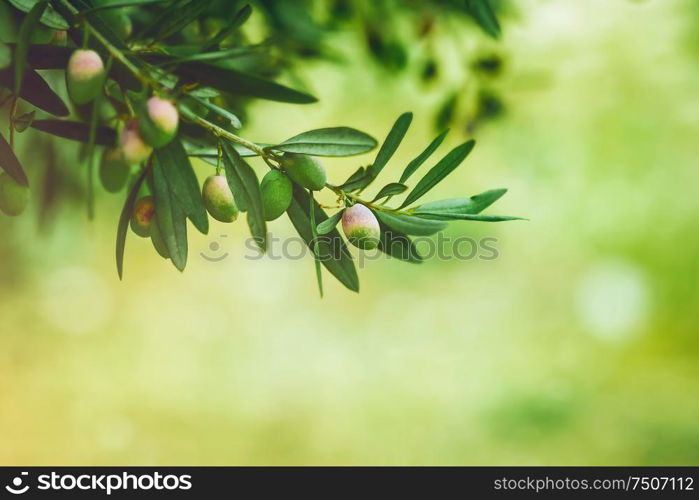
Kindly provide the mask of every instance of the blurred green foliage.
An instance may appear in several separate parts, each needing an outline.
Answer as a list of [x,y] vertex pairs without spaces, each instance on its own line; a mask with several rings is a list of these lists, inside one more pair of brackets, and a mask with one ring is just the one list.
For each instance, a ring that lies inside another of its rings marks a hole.
[[[437,189],[445,198],[504,184],[511,188],[501,210],[527,216],[531,222],[508,226],[465,223],[449,234],[498,237],[498,260],[430,261],[428,270],[395,262],[366,262],[363,295],[349,294],[328,282],[325,301],[317,300],[310,260],[246,260],[245,228],[219,225],[191,242],[192,254],[229,255],[219,263],[194,258],[186,275],[174,275],[144,241],[131,246],[129,279],[119,284],[112,274],[111,248],[120,199],[98,198],[96,221],[86,224],[82,203],[73,202],[84,188],[69,175],[78,147],[57,147],[47,140],[18,138],[23,159],[41,149],[51,163],[27,161],[27,170],[48,168],[65,172],[44,186],[53,208],[34,220],[0,218],[0,439],[0,463],[316,464],[337,463],[502,464],[699,464],[699,366],[698,273],[696,137],[699,133],[697,6],[692,0],[630,2],[513,0],[499,43],[483,37],[465,47],[460,22],[437,26],[432,42],[441,60],[438,89],[411,77],[390,77],[364,49],[362,34],[348,28],[327,36],[327,48],[344,56],[342,70],[330,62],[312,62],[297,69],[321,101],[305,107],[252,102],[245,136],[282,139],[312,127],[337,125],[338,116],[364,130],[387,130],[405,108],[432,117],[452,90],[461,104],[453,113],[462,134],[477,105],[472,63],[495,51],[505,60],[492,85],[508,106],[498,121],[475,129],[474,170],[465,168]],[[435,134],[429,120],[417,120],[401,159],[409,162]],[[340,159],[327,165],[334,179],[345,179],[356,167],[356,160]],[[421,75],[420,42],[410,42],[407,68]],[[58,185],[76,196],[54,197]],[[291,237],[284,222],[271,229]],[[210,170],[198,164],[200,179]]]

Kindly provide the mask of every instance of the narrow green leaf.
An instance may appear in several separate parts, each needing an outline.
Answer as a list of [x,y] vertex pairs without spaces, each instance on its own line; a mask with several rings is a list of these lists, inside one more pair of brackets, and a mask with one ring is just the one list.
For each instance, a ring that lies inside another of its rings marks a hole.
[[168,250],[171,260],[178,270],[183,271],[186,266],[188,250],[186,217],[175,197],[164,171],[164,166],[157,155],[154,155],[152,172],[153,194],[155,199],[157,224]]
[[118,1],[106,2],[100,5],[97,5],[86,10],[81,13],[84,14],[103,10],[114,9],[118,9],[143,6],[151,4],[164,3],[172,0],[128,0]]
[[527,220],[520,217],[506,216],[497,216],[474,214],[463,214],[451,213],[453,214],[438,213],[422,212],[416,217],[433,220],[464,220],[488,222],[496,222],[516,220]]
[[458,167],[474,147],[475,141],[471,140],[461,145],[456,147],[434,166],[418,183],[405,199],[400,208],[402,208],[414,202],[426,193],[442,180],[457,167]]
[[310,201],[309,208],[310,227],[312,232],[312,240],[311,245],[314,257],[314,261],[317,280],[320,296],[322,299],[323,295],[323,288],[320,257],[318,247],[318,235],[315,216],[315,202],[312,190],[308,191]]
[[158,159],[158,163],[162,166],[162,170],[169,184],[175,200],[180,206],[183,211],[201,233],[207,234],[209,230],[208,216],[204,205],[198,180],[187,155],[179,139],[175,138],[165,146],[156,150],[154,154]]
[[[209,86],[224,92],[282,102],[302,104],[317,102],[316,98],[310,95],[271,81],[230,68],[225,68],[211,64],[196,62],[187,62],[172,71],[182,78],[182,83],[197,83],[203,86]],[[150,59],[157,61],[163,56],[151,56]]]
[[424,212],[433,213],[439,213],[447,215],[452,214],[478,214],[502,197],[508,190],[504,188],[500,188],[486,191],[468,198],[462,198],[448,199],[431,202],[421,205],[415,208],[412,213],[418,215]]
[[94,149],[96,136],[99,107],[100,95],[98,95],[92,103],[88,133],[88,139],[86,155],[87,159],[87,201],[88,219],[93,220],[95,211],[94,204]]
[[393,214],[378,210],[373,212],[382,223],[395,231],[409,235],[424,236],[428,236],[436,233],[447,227],[447,224],[443,222],[422,219],[418,217],[399,214]]
[[267,233],[266,222],[263,215],[262,197],[258,180],[254,171],[228,142],[222,142],[223,152],[223,163],[229,186],[240,209],[247,212],[247,221],[253,238],[262,251],[266,251],[267,239]]
[[[42,13],[40,21],[43,25],[56,30],[67,30],[69,26],[65,19],[59,14],[52,9],[50,4],[47,9]],[[8,0],[8,2],[16,8],[26,13],[36,6],[42,0]]]
[[396,151],[403,139],[411,123],[413,116],[412,112],[406,112],[399,116],[386,138],[379,151],[373,164],[369,167],[369,171],[372,178],[376,178]]
[[[328,233],[318,238],[318,251],[319,259],[329,272],[334,276],[346,287],[355,292],[359,292],[359,280],[352,256],[336,228]],[[310,198],[305,190],[294,184],[294,194],[287,213],[294,227],[310,248],[313,240],[313,234],[310,222]],[[327,215],[318,204],[314,201],[315,213],[315,220],[321,224],[327,219]]]
[[[66,120],[56,120],[48,119],[46,120],[34,120],[31,125],[32,128],[60,137],[77,141],[79,142],[88,143],[90,134],[89,125],[85,123]],[[106,126],[97,126],[95,133],[95,145],[112,146],[116,143],[116,131]]]
[[29,185],[27,177],[21,165],[4,136],[0,132],[0,168],[7,172],[9,176],[13,178],[17,183],[23,186],[27,186]]
[[35,111],[31,111],[31,112],[23,114],[15,118],[14,123],[14,127],[17,132],[24,132],[31,124],[34,119]]
[[[212,148],[188,148],[188,155],[191,157],[201,158],[215,166],[217,164],[218,152],[217,148]],[[259,155],[255,152],[248,149],[241,145],[236,143],[231,145],[241,157],[254,157]],[[258,146],[262,147],[266,146],[263,144],[258,144]],[[213,163],[209,161],[213,159]]]
[[492,37],[497,39],[500,35],[501,29],[498,21],[490,4],[489,0],[466,0],[466,8],[469,13],[486,33]]
[[334,214],[321,223],[317,225],[317,233],[321,235],[327,234],[333,230],[341,219],[344,209]]
[[400,178],[400,183],[405,183],[409,178],[436,150],[441,144],[450,130],[446,129],[440,134],[429,144],[425,150],[408,164]]
[[207,50],[212,47],[217,46],[227,38],[232,33],[246,22],[252,13],[252,7],[248,4],[246,4],[236,12],[230,22],[223,28],[208,42],[204,45],[204,50]]
[[341,188],[345,190],[350,190],[348,189],[344,189],[348,186],[359,180],[365,176],[366,171],[365,167],[361,166],[355,171],[351,174],[343,184],[339,186]]
[[12,61],[12,51],[8,45],[0,41],[0,70],[7,68],[11,65]]
[[190,0],[189,2],[183,3],[181,2],[171,7],[165,11],[165,16],[153,23],[143,36],[152,36],[154,39],[153,43],[156,43],[169,37],[177,33],[192,22],[196,20],[205,9],[209,6],[209,2],[198,0]]
[[190,95],[190,98],[206,108],[214,115],[212,120],[209,114],[209,120],[220,126],[230,124],[233,128],[238,129],[242,127],[242,124],[240,120],[236,115],[229,111],[213,104],[206,100]]
[[400,183],[389,183],[382,188],[375,197],[372,201],[373,202],[386,197],[400,194],[407,190],[408,186]]
[[[22,85],[19,97],[40,109],[56,116],[67,116],[71,113],[61,98],[53,91],[42,77],[34,70],[27,68],[25,71]],[[0,70],[0,86],[6,87],[14,92],[15,85],[14,74],[10,67],[4,70]]]
[[29,11],[27,15],[23,20],[20,26],[14,57],[15,66],[14,87],[15,94],[20,93],[27,63],[27,54],[28,48],[31,43],[31,37],[38,23],[48,4],[48,0],[43,0],[36,3]]
[[299,134],[279,144],[266,148],[273,150],[317,156],[349,156],[364,153],[376,147],[377,143],[375,139],[365,133],[349,127],[333,127],[313,130]]
[[380,230],[380,240],[378,248],[383,252],[392,257],[401,260],[412,263],[421,263],[423,260],[411,239],[406,235],[388,227],[379,220]]
[[126,237],[135,202],[142,184],[146,177],[149,169],[144,169],[140,174],[131,188],[121,212],[117,230],[116,247],[116,261],[119,280],[123,279],[123,265]]

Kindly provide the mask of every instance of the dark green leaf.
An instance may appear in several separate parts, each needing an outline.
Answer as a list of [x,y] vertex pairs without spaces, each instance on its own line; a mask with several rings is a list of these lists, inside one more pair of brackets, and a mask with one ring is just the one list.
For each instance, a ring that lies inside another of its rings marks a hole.
[[167,38],[179,32],[186,26],[197,19],[204,10],[209,6],[209,2],[198,0],[191,0],[185,3],[180,2],[164,11],[165,15],[154,22],[143,34],[144,37],[154,37],[154,43]]
[[[34,120],[31,125],[32,128],[46,132],[56,136],[85,143],[89,143],[89,124],[66,120],[54,120],[48,119],[46,120]],[[105,126],[97,126],[95,136],[95,145],[112,146],[116,143],[116,134],[115,130]]]
[[461,214],[451,213],[453,214],[438,213],[422,212],[416,217],[433,220],[464,220],[488,222],[497,222],[515,220],[527,220],[519,217],[505,216],[476,215],[478,214]]
[[[19,96],[26,101],[40,109],[56,116],[68,116],[70,113],[67,107],[59,96],[54,92],[37,72],[31,69],[27,68],[24,75],[22,86]],[[0,71],[0,85],[14,91],[14,78],[13,73],[10,68]]]
[[330,232],[335,228],[342,217],[344,210],[340,210],[331,216],[321,223],[317,225],[317,233],[321,235],[326,234]]
[[316,214],[315,209],[315,201],[313,197],[313,192],[309,190],[309,220],[312,233],[312,240],[311,245],[314,257],[314,261],[317,280],[320,296],[323,297],[323,286],[322,277],[320,256],[318,248],[318,234],[315,217]]
[[339,187],[344,189],[347,185],[351,184],[357,181],[365,176],[365,171],[366,171],[365,167],[360,166],[355,172],[351,174],[343,184],[339,186]]
[[4,170],[18,183],[24,186],[28,186],[28,179],[19,161],[12,150],[8,142],[7,142],[2,134],[0,134],[0,167]]
[[310,95],[284,86],[268,80],[233,69],[218,66],[210,64],[195,62],[184,63],[172,71],[183,79],[182,83],[199,83],[200,85],[213,87],[221,91],[237,95],[242,95],[282,102],[295,103],[300,104],[317,102],[316,98]]
[[508,191],[504,188],[500,188],[486,191],[468,198],[447,199],[428,203],[416,207],[412,212],[416,215],[426,212],[433,213],[439,213],[447,215],[452,214],[478,214],[491,205],[500,198]]
[[240,8],[228,24],[218,32],[215,37],[205,44],[204,51],[211,47],[218,46],[222,42],[234,31],[247,21],[253,11],[249,4],[247,4]]
[[414,244],[407,235],[391,229],[384,224],[379,222],[381,234],[378,248],[383,252],[397,259],[412,263],[421,263],[423,259],[419,254]]
[[406,112],[399,116],[386,138],[380,149],[374,162],[368,169],[372,178],[376,178],[381,171],[393,155],[402,141],[410,125],[413,116],[411,112]]
[[318,156],[349,156],[364,153],[374,148],[377,143],[375,139],[365,133],[349,127],[333,127],[313,130],[299,134],[279,144],[266,148],[280,151]]
[[258,180],[254,171],[228,142],[222,142],[223,152],[223,163],[229,186],[240,209],[247,212],[247,221],[253,238],[262,251],[266,251],[267,239],[266,223],[263,214],[262,197]]
[[[65,19],[61,15],[54,11],[50,5],[42,14],[40,20],[41,23],[46,26],[58,30],[66,30],[69,26]],[[24,12],[28,12],[40,2],[40,0],[8,0],[14,7]]]
[[175,198],[173,191],[164,172],[164,166],[155,154],[153,160],[152,178],[156,210],[157,224],[168,250],[171,260],[178,270],[183,271],[186,266],[188,250],[186,216],[180,205]]
[[386,197],[400,194],[407,190],[408,186],[400,183],[389,183],[383,187],[372,201],[373,202]]
[[[318,251],[319,259],[329,272],[335,276],[344,286],[355,292],[359,292],[359,281],[353,259],[344,241],[337,230],[333,229],[330,233],[318,237]],[[294,194],[287,213],[294,227],[310,248],[313,241],[313,234],[310,222],[310,198],[307,191],[294,184]],[[327,215],[315,201],[315,220],[321,224],[327,219]]]
[[428,236],[436,233],[447,227],[447,224],[443,222],[422,219],[418,217],[399,214],[392,214],[385,211],[373,211],[381,223],[398,232],[410,235],[423,236]]
[[241,128],[242,124],[237,116],[229,111],[213,104],[206,100],[190,95],[191,100],[192,99],[202,106],[208,109],[214,116],[208,115],[207,119],[220,126],[228,124],[237,129]]
[[0,41],[0,70],[4,69],[10,66],[12,62],[12,51],[9,46],[4,43]]
[[414,202],[426,193],[442,180],[457,167],[458,167],[474,147],[475,141],[471,140],[455,148],[450,152],[431,169],[418,183],[405,199],[400,208],[404,207]]
[[203,201],[198,181],[188,157],[180,141],[176,138],[165,146],[155,150],[154,154],[162,168],[163,173],[167,180],[176,201],[198,230],[203,234],[207,234],[209,229],[208,217]]
[[35,111],[31,111],[31,112],[23,114],[15,118],[14,123],[14,129],[21,133],[26,130],[31,124],[33,120],[35,115]]
[[123,263],[126,237],[135,202],[142,184],[146,177],[148,170],[146,169],[140,174],[131,188],[130,192],[122,209],[117,230],[116,249],[116,261],[119,279],[123,279]]
[[102,10],[115,9],[119,9],[131,7],[136,7],[151,4],[164,3],[172,0],[127,0],[119,1],[117,0],[103,3],[90,8],[82,12],[84,14],[88,13]]
[[448,133],[448,129],[445,130],[432,141],[423,152],[410,162],[402,174],[399,183],[405,183],[412,174],[428,159],[441,144]]
[[498,38],[501,31],[500,26],[490,4],[489,0],[466,0],[466,9],[470,14],[487,34],[494,38]]
[[48,0],[41,0],[34,5],[23,20],[20,26],[17,43],[15,48],[14,59],[15,66],[14,85],[15,93],[20,93],[27,65],[27,54],[28,48],[31,42],[31,37],[38,23],[48,4]]
[[353,173],[347,181],[339,187],[345,191],[351,192],[352,191],[363,188],[369,185],[373,180],[367,169],[363,167],[359,167],[359,169]]

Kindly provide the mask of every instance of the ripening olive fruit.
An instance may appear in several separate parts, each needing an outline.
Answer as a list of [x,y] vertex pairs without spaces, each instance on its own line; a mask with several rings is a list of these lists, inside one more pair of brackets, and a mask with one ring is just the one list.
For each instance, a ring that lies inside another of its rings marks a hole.
[[306,155],[293,153],[286,153],[282,159],[282,165],[292,180],[301,186],[308,189],[317,190],[322,189],[325,185],[327,178],[325,169],[321,163],[314,157]]
[[125,124],[120,136],[120,147],[123,158],[128,164],[136,164],[140,163],[148,158],[152,151],[152,147],[144,142],[140,132],[138,119],[134,118]]
[[279,170],[270,170],[263,178],[261,184],[261,190],[264,218],[268,221],[274,220],[284,213],[288,208],[291,202],[293,189],[292,184],[288,177]]
[[101,159],[99,173],[99,177],[102,185],[106,191],[113,193],[119,192],[126,184],[130,171],[130,165],[124,159],[120,150],[116,148],[104,149]]
[[155,148],[161,147],[167,144],[175,137],[178,127],[179,115],[176,107],[170,101],[154,96],[149,99],[145,104],[144,109],[144,115],[139,123],[139,130],[142,137],[147,143]]
[[21,214],[27,208],[29,197],[29,188],[19,184],[4,171],[0,175],[0,211],[10,216],[16,216]]
[[356,204],[344,210],[342,217],[342,224],[343,230],[350,243],[361,249],[370,250],[376,248],[379,242],[380,234],[380,229],[378,220],[369,208],[361,204]]
[[71,99],[78,105],[83,105],[93,100],[99,93],[104,82],[105,70],[103,62],[98,53],[92,50],[79,49],[74,51],[69,59],[66,74],[66,81],[67,89]]
[[215,219],[222,222],[232,222],[236,220],[239,212],[228,184],[226,177],[221,175],[213,175],[206,179],[203,186],[202,193],[205,206],[210,215]]
[[152,196],[145,196],[137,201],[134,206],[130,223],[131,228],[137,235],[145,238],[150,236],[152,225],[155,219],[156,209],[154,199]]
[[160,256],[166,259],[170,257],[168,249],[158,225],[156,220],[153,220],[151,226],[151,235],[150,235],[153,246]]

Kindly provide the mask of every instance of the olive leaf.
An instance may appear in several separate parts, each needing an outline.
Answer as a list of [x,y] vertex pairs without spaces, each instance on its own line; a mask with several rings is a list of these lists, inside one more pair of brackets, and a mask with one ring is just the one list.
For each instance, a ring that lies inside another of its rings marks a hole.
[[10,66],[12,62],[12,51],[10,47],[6,44],[0,41],[0,70],[4,69]]
[[14,120],[14,127],[17,132],[24,132],[31,124],[33,120],[35,115],[35,111],[30,111],[32,112],[27,113],[17,116]]
[[399,180],[400,183],[405,183],[409,178],[434,152],[441,144],[450,130],[446,129],[440,134],[428,145],[426,149],[422,152],[407,165]]
[[321,266],[319,250],[318,249],[319,242],[318,241],[318,233],[316,223],[315,201],[313,195],[313,191],[309,190],[308,192],[310,204],[309,205],[309,222],[312,234],[311,248],[313,252],[315,269],[320,296],[322,299],[323,295],[323,287]]
[[228,183],[237,204],[241,211],[247,211],[247,221],[253,238],[260,249],[266,252],[267,238],[266,222],[263,215],[262,196],[258,180],[254,171],[228,142],[222,142],[223,154],[223,163]]
[[527,220],[521,217],[505,216],[497,216],[474,214],[449,214],[437,213],[423,212],[416,217],[433,220],[465,220],[487,222],[497,222],[517,220]]
[[321,223],[317,225],[317,233],[321,235],[327,234],[333,230],[337,225],[341,219],[343,214],[344,210],[339,210],[338,212],[329,217]]
[[[41,24],[50,28],[58,30],[66,30],[69,26],[65,19],[59,14],[53,10],[50,4],[43,12],[40,18]],[[41,0],[8,0],[9,3],[22,12],[30,12],[37,4],[41,3]]]
[[400,194],[407,190],[409,186],[399,183],[389,183],[380,190],[372,201],[375,202],[380,199],[386,197]]
[[[53,91],[42,77],[37,72],[32,69],[27,68],[25,71],[20,92],[19,97],[38,108],[51,114],[57,116],[67,116],[71,113],[61,98]],[[15,86],[14,75],[10,67],[4,70],[0,70],[0,86],[5,87],[14,92]]]
[[42,0],[33,5],[22,22],[19,30],[17,44],[15,48],[14,59],[15,72],[14,77],[14,87],[15,94],[19,94],[21,90],[27,64],[27,53],[30,43],[32,34],[40,18],[44,12],[48,4],[48,0]]
[[252,13],[252,7],[248,4],[246,4],[238,10],[230,21],[209,41],[202,47],[202,50],[207,50],[212,47],[217,46],[227,38],[232,33],[246,22]]
[[152,177],[153,195],[155,200],[157,224],[169,253],[172,262],[178,270],[183,271],[186,266],[188,251],[186,215],[175,197],[171,186],[165,173],[165,166],[158,155],[153,155]]
[[450,215],[457,214],[478,214],[502,197],[508,190],[504,188],[500,188],[486,191],[468,198],[462,198],[448,199],[427,203],[419,206],[412,210],[412,214],[419,215],[425,213]]
[[116,262],[119,279],[123,279],[123,265],[126,237],[135,202],[141,187],[148,173],[149,169],[144,169],[139,175],[131,188],[121,212],[117,229],[116,248]]
[[[355,292],[359,292],[359,280],[353,259],[344,241],[337,230],[333,229],[328,233],[318,237],[318,255],[322,265],[346,287]],[[313,242],[313,234],[310,222],[310,198],[307,192],[295,184],[292,201],[287,211],[290,220],[299,234],[310,248]],[[326,214],[316,202],[312,202],[315,209],[314,219],[321,224],[328,218]]]
[[486,33],[492,37],[497,39],[500,35],[501,30],[497,19],[490,4],[489,0],[466,0],[466,8],[469,13]]
[[416,248],[412,240],[405,234],[390,228],[379,220],[380,232],[380,239],[378,249],[394,258],[412,263],[421,263],[423,260]]
[[393,155],[402,141],[411,123],[413,116],[412,112],[406,112],[399,116],[390,131],[380,149],[373,164],[369,168],[369,172],[372,178],[376,178],[381,171]]
[[475,141],[471,140],[461,145],[456,147],[434,166],[418,183],[415,187],[408,195],[400,207],[400,209],[414,202],[430,190],[457,167],[458,167],[474,147]]
[[[90,138],[90,125],[85,123],[73,121],[65,120],[41,119],[43,120],[35,120],[31,123],[31,127],[38,130],[60,137],[88,144]],[[95,144],[105,146],[113,146],[116,142],[117,135],[114,129],[104,126],[97,126],[95,132]]]
[[[181,65],[173,70],[173,73],[182,79],[182,84],[194,83],[204,86],[209,86],[227,93],[260,98],[275,101],[300,104],[312,103],[318,101],[315,97],[274,82],[234,69],[198,62],[189,62]],[[151,55],[145,59],[157,62],[168,58],[168,56],[158,55]]]
[[187,155],[180,141],[176,138],[163,147],[156,150],[153,154],[157,157],[173,193],[176,201],[197,229],[203,234],[207,234],[209,229],[208,217],[203,201],[197,178]]
[[437,233],[447,227],[447,223],[432,220],[422,219],[418,217],[399,214],[394,214],[383,211],[376,210],[374,213],[380,221],[386,226],[394,230],[408,235],[427,236]]
[[27,186],[29,185],[27,177],[21,165],[4,136],[0,132],[0,168],[7,172],[8,175],[19,184],[23,186]]
[[313,130],[299,134],[279,144],[267,147],[266,149],[317,156],[350,156],[367,152],[377,146],[377,140],[365,133],[349,127],[333,127]]

